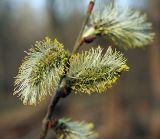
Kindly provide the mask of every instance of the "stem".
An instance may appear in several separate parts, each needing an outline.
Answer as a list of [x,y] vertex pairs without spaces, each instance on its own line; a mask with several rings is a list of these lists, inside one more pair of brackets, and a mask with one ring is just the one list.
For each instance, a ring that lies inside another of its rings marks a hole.
[[83,32],[85,28],[86,24],[87,24],[91,14],[92,13],[95,2],[95,0],[91,0],[88,6],[86,15],[83,22],[82,27],[79,34],[75,44],[74,48],[72,52],[72,54],[76,53],[83,44],[85,41],[83,37],[82,39]]
[[50,104],[51,105],[49,105],[47,113],[43,121],[42,131],[41,132],[40,139],[45,139],[46,136],[49,128],[51,126],[49,126],[51,123],[52,118],[51,120],[52,116],[52,115],[55,109],[55,107],[59,101],[60,100],[60,96],[58,95],[58,91],[54,97],[53,96]]
[[[52,99],[50,105],[48,106],[48,110],[46,115],[43,121],[42,129],[41,134],[39,139],[45,139],[47,135],[49,128],[51,128],[55,121],[52,120],[53,114],[56,106],[60,100],[62,98],[67,97],[70,93],[71,92],[70,88],[67,87],[66,78],[64,75],[62,78],[61,76],[61,80],[59,84],[58,88],[56,92],[56,95],[52,97]],[[95,0],[90,0],[90,2],[88,6],[87,13],[84,20],[83,24],[77,39],[73,49],[72,54],[76,53],[83,44],[85,42],[85,38],[82,37],[83,33],[83,32],[91,14],[94,6]]]
[[62,97],[63,98],[64,98],[69,95],[71,91],[70,88],[67,87],[66,80],[65,81],[66,77],[64,76],[62,77],[61,78],[57,91],[56,89],[56,93],[55,96],[52,96],[52,99],[49,106],[48,105],[48,110],[46,115],[43,121],[42,129],[39,139],[45,139],[45,138],[47,135],[49,128],[51,128],[55,121],[55,120],[52,119],[53,114],[56,106]]

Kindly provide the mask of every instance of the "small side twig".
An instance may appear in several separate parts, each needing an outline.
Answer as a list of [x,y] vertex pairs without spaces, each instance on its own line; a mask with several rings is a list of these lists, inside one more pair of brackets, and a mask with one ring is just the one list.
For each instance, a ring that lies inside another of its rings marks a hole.
[[95,0],[90,0],[90,2],[88,6],[86,15],[84,19],[83,24],[77,39],[73,50],[72,53],[76,53],[79,49],[81,45],[82,47],[82,45],[84,42],[84,38],[82,38],[82,35],[86,25],[87,24],[91,14],[92,13],[95,2]]
[[[46,115],[43,121],[42,125],[42,129],[39,139],[45,139],[47,135],[49,128],[53,125],[55,121],[51,118],[53,118],[53,114],[56,106],[60,100],[60,99],[65,97],[69,95],[71,91],[69,90],[71,89],[67,88],[65,77],[62,77],[57,90],[55,96],[53,96],[50,104],[48,107],[48,110]],[[86,38],[82,38],[83,32],[91,14],[95,3],[95,0],[90,0],[90,2],[87,9],[87,13],[84,20],[83,24],[77,39],[73,49],[72,54],[76,53],[83,44],[85,42],[84,39]]]

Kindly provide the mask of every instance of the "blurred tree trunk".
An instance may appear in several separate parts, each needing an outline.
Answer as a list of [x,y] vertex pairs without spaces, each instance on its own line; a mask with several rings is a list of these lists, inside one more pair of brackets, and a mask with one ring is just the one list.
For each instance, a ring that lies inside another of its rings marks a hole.
[[6,27],[7,29],[9,22],[10,24],[9,18],[10,20],[10,9],[9,2],[1,2],[0,9],[0,95],[4,94],[2,95],[4,95],[6,91],[5,87],[7,83],[7,81],[5,77],[5,65],[6,67],[5,58],[7,50],[7,45],[5,45],[5,43],[8,38],[6,31]]
[[4,83],[3,78],[4,80],[3,76],[4,78],[3,74],[4,76],[3,69],[3,57],[2,53],[3,55],[3,50],[1,45],[1,41],[0,43],[0,95],[3,93],[4,89]]
[[160,25],[159,27],[160,23],[160,1],[158,0],[150,0],[150,12],[153,23],[154,30],[156,34],[155,39],[155,40],[152,47],[150,47],[150,51],[151,57],[150,55],[151,70],[151,74],[152,78],[153,88],[155,99],[156,99],[160,100]]
[[153,24],[154,30],[156,34],[154,42],[152,47],[150,47],[150,66],[152,82],[153,94],[153,110],[152,115],[150,129],[151,127],[151,137],[154,138],[159,139],[160,137],[160,112],[159,108],[160,104],[160,25],[159,27],[160,23],[160,1],[158,0],[150,0],[150,14]]

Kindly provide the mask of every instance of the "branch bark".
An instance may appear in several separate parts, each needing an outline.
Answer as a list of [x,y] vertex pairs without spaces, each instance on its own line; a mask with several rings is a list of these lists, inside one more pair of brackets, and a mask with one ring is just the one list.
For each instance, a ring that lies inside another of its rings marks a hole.
[[87,24],[91,14],[92,13],[95,2],[95,0],[91,0],[88,6],[86,15],[84,19],[83,24],[77,39],[74,47],[72,52],[73,54],[76,53],[83,44],[85,42],[85,38],[82,38],[83,32],[85,28],[86,24]]
[[42,123],[43,125],[42,124],[42,129],[40,137],[40,139],[45,139],[45,138],[47,135],[48,130],[50,126],[52,123],[52,115],[54,111],[55,107],[58,103],[60,99],[60,97],[58,93],[58,90],[56,94],[52,99],[50,105],[49,105],[47,113]]
[[[48,110],[46,115],[42,123],[42,128],[41,133],[39,139],[45,139],[47,135],[49,128],[51,128],[53,124],[54,124],[56,120],[53,120],[53,114],[56,106],[60,100],[61,98],[65,98],[66,97],[71,93],[71,89],[67,86],[66,79],[65,81],[66,77],[64,75],[62,78],[61,76],[61,80],[60,82],[57,90],[55,96],[53,96],[50,104],[48,107]],[[87,10],[86,16],[85,16],[83,24],[77,39],[75,44],[73,48],[72,54],[76,53],[83,44],[85,42],[85,38],[82,37],[85,27],[87,24],[91,14],[92,13],[95,2],[95,0],[90,0]],[[68,65],[69,67],[69,64]]]

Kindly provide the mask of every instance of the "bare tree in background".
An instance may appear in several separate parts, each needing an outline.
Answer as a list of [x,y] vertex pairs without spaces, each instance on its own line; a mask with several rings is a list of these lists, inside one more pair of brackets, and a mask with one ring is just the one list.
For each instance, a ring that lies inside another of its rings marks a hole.
[[160,1],[158,0],[151,0],[149,1],[150,9],[150,13],[153,23],[153,25],[156,35],[154,43],[152,47],[150,47],[150,65],[152,82],[153,92],[153,104],[152,115],[150,123],[151,133],[151,137],[155,139],[160,138],[160,13]]

